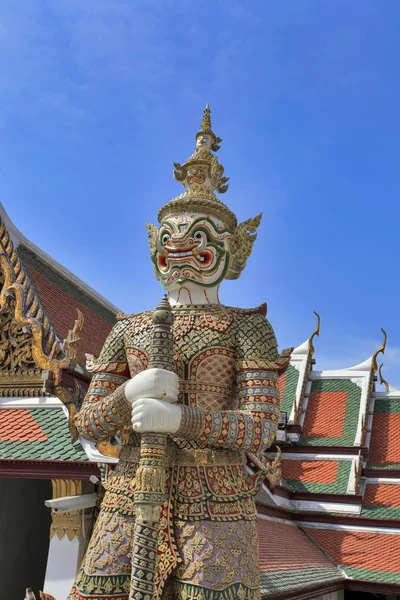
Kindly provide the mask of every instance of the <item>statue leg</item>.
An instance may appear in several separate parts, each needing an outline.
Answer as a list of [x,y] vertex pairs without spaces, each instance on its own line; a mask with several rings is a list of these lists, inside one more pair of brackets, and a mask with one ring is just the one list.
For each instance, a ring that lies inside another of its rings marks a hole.
[[68,600],[81,600],[85,599],[96,600],[108,599],[111,594],[118,594],[118,600],[128,600],[130,583],[131,563],[130,553],[132,544],[133,518],[121,515],[116,512],[108,512],[101,510],[91,537],[87,550]]
[[260,600],[260,592],[257,520],[242,520],[227,522],[205,520],[200,522],[188,521],[176,521],[175,526],[175,533],[179,552],[183,562],[179,565],[175,573],[175,600],[182,600],[238,600]]

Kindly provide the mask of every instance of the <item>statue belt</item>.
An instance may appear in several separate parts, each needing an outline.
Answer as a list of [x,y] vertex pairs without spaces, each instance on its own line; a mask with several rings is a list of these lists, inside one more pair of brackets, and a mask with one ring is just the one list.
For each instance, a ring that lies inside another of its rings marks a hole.
[[[167,451],[168,467],[181,466],[217,466],[246,465],[246,456],[244,452],[238,451],[219,449],[180,449],[169,445]],[[120,455],[120,461],[134,462],[139,462],[140,448],[127,445],[122,448]]]

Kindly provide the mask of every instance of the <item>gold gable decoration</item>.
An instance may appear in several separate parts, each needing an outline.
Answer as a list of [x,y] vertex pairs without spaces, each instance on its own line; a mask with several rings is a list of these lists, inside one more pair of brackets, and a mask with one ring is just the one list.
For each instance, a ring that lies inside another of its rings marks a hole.
[[[5,225],[0,218],[0,396],[28,396],[32,397],[45,396],[52,392],[67,406],[69,417],[69,426],[72,439],[76,439],[77,433],[73,419],[83,395],[82,390],[76,380],[74,372],[77,362],[77,349],[84,323],[84,316],[78,309],[78,316],[73,327],[69,331],[66,339],[61,343],[49,319],[17,253]],[[63,382],[63,373],[68,370],[68,385]]]

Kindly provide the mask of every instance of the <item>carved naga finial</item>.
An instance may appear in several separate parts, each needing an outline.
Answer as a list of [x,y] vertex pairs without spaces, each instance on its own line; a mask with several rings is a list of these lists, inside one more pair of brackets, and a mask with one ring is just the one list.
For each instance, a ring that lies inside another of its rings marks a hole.
[[78,317],[75,321],[73,328],[69,330],[67,336],[64,340],[62,346],[62,350],[67,358],[71,358],[71,363],[70,368],[74,369],[77,363],[78,357],[78,346],[83,328],[84,324],[84,316],[81,311],[77,308]]
[[320,316],[315,310],[314,313],[316,315],[317,319],[317,324],[315,329],[308,342],[308,349],[310,356],[313,356],[315,349],[313,343],[314,338],[320,334]]
[[379,377],[379,382],[381,385],[385,385],[385,391],[388,392],[390,391],[390,387],[387,381],[383,378],[382,374],[382,370],[383,364],[382,362],[378,369]]
[[384,354],[386,347],[387,338],[387,334],[385,330],[382,328],[381,329],[384,337],[382,345],[380,347],[375,353],[372,358],[371,365],[371,369],[373,374],[375,374],[378,370],[377,360],[377,356],[381,353]]

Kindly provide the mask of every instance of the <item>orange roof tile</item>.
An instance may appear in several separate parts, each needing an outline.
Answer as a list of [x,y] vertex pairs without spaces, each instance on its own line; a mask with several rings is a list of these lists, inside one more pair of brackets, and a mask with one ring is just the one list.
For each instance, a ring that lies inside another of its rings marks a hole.
[[371,505],[395,507],[400,508],[400,485],[379,483],[375,484],[368,483],[364,495],[364,505]]
[[49,317],[62,338],[67,338],[68,330],[72,328],[77,317],[77,308],[83,313],[85,320],[80,342],[78,348],[79,360],[82,365],[86,365],[85,353],[89,353],[98,356],[102,348],[104,342],[112,327],[110,323],[107,322],[81,303],[78,302],[67,293],[57,287],[43,275],[30,266],[29,269],[29,274],[38,292]]
[[282,478],[285,480],[295,480],[318,483],[334,483],[337,478],[339,463],[338,461],[318,461],[290,460],[284,459],[282,462]]
[[344,430],[348,392],[334,392],[320,391],[311,393],[308,402],[306,416],[304,424],[303,435],[307,436],[330,437],[336,437],[340,438],[343,434]]
[[373,420],[369,456],[369,463],[376,465],[381,464],[400,463],[400,413],[374,413]]
[[280,522],[259,519],[258,524],[260,556],[260,571],[265,572],[313,568],[318,567],[332,567],[332,563],[306,535],[299,529],[295,526],[287,525]]
[[48,439],[41,428],[37,423],[28,410],[24,409],[4,409],[0,411],[0,441],[29,442],[45,441]]
[[309,528],[305,531],[340,565],[341,565],[380,571],[400,573],[400,535],[371,533],[365,532],[321,529]]
[[280,376],[278,381],[280,397],[282,399],[284,394],[284,390],[286,382],[287,375],[285,373]]

